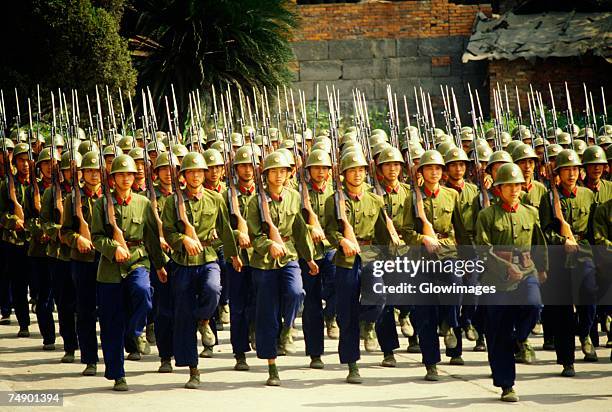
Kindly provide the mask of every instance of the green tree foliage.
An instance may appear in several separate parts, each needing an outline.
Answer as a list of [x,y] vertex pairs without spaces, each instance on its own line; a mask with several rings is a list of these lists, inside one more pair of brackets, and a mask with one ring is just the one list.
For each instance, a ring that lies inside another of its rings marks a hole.
[[[14,102],[12,89],[17,86],[24,101],[27,96],[36,97],[36,83],[41,85],[41,98],[45,107],[50,105],[49,90],[62,89],[70,99],[69,89],[76,88],[84,99],[84,93],[92,94],[95,85],[107,85],[114,90],[121,86],[124,90],[132,90],[136,82],[136,72],[132,67],[127,41],[119,35],[119,20],[123,7],[123,0],[20,0],[11,2],[10,10],[0,26],[1,37],[4,43],[3,58],[0,62],[0,85],[5,91],[7,110],[13,111]],[[25,105],[22,101],[22,113]],[[85,106],[82,101],[81,111]]]
[[[178,107],[183,121],[187,117],[188,105],[188,92],[197,89],[208,90],[213,83],[218,88],[222,85],[240,86],[249,94],[254,86],[261,90],[264,85],[271,89],[277,85],[288,84],[292,76],[287,64],[293,57],[289,42],[292,30],[298,24],[294,6],[290,0],[132,0],[132,15],[127,18],[124,24],[133,24],[134,28],[124,27],[126,34],[132,38],[135,49],[135,65],[139,71],[139,85],[150,87],[153,96],[171,95],[170,85],[174,84],[177,93]],[[156,112],[165,114],[165,107],[160,99]]]

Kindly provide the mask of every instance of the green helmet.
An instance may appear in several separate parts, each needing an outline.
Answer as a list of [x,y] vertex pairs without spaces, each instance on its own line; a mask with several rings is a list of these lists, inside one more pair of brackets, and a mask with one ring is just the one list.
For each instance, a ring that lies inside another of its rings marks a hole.
[[443,130],[439,128],[434,128],[434,138],[438,138],[442,136],[446,135],[444,130]]
[[521,184],[525,182],[521,169],[517,165],[513,163],[506,163],[501,166],[498,170],[493,186],[497,186],[505,184],[517,183]]
[[155,134],[155,139],[160,140],[160,141],[167,138],[167,136],[166,132],[160,131],[156,131]]
[[[51,160],[51,148],[46,148],[42,149],[38,156],[38,158],[36,162],[36,166],[37,166],[42,162]],[[60,161],[61,160],[59,156],[58,157],[57,152],[55,152],[54,155],[56,161]]]
[[296,164],[295,161],[293,154],[293,152],[288,149],[284,148],[280,148],[275,151],[281,153],[287,158],[287,159],[290,165],[293,166]]
[[427,150],[421,155],[419,165],[418,164],[419,169],[424,166],[429,165],[438,165],[444,167],[445,165],[444,160],[441,154],[436,150]]
[[29,142],[32,143],[45,143],[45,139],[42,133],[38,133],[34,131],[31,135],[30,138]]
[[556,139],[557,144],[562,145],[570,145],[571,143],[571,138],[570,134],[565,132],[562,132],[556,135]]
[[[299,145],[301,145],[303,138],[302,140],[302,135],[298,133],[294,133],[292,137],[294,142]],[[300,147],[302,146],[297,146]]]
[[259,164],[259,161],[262,156],[262,151],[260,147],[256,144],[254,143],[250,143],[249,147],[250,146],[254,152],[256,157],[257,157],[257,161]]
[[373,131],[372,129],[371,136],[373,137],[377,135],[383,136],[382,137],[386,140],[384,141],[388,141],[388,136],[386,132],[382,129],[374,129]]
[[81,164],[80,166],[82,170],[87,169],[100,169],[99,157],[99,153],[96,151],[89,151],[82,157]]
[[534,141],[534,147],[547,146],[550,144],[548,140],[542,137],[537,137]]
[[[158,156],[155,161],[155,165],[154,168],[155,170],[161,167],[166,166],[170,166],[169,152],[163,152],[158,155]],[[173,154],[172,155],[172,160],[173,164],[175,167],[179,166],[179,162],[177,157]]]
[[244,136],[248,136],[252,133],[256,133],[256,129],[249,125],[245,125],[243,129],[244,133]]
[[527,129],[527,126],[521,124],[516,127],[511,131],[511,135],[515,138],[519,138],[521,129],[522,130]]
[[381,135],[372,135],[369,140],[369,142],[371,146],[375,146],[382,143],[387,143],[387,139],[383,136]]
[[186,156],[187,153],[189,153],[188,149],[183,145],[181,144],[175,144],[172,146],[172,150],[173,154],[179,158]]
[[356,141],[357,135],[356,133],[348,133],[344,135],[339,139],[339,145],[342,146]]
[[112,146],[107,146],[103,151],[103,156],[118,156],[123,154],[123,152],[120,148]]
[[588,138],[592,139],[594,138],[594,134],[592,129],[589,127],[581,129],[580,128],[578,135],[580,138],[586,141]]
[[420,159],[425,151],[420,145],[418,146],[410,146],[410,149],[409,147],[411,157],[413,160],[418,159]]
[[537,160],[539,158],[531,146],[527,144],[521,144],[514,149],[512,153],[512,158],[515,163],[521,160],[528,159],[532,159]]
[[[71,164],[71,156],[72,158],[70,151],[67,151],[62,154],[60,164],[60,170],[66,170],[70,169]],[[77,167],[81,167],[82,157],[77,151],[73,151],[73,154],[75,162]]]
[[142,148],[138,147],[137,148],[131,149],[127,154],[135,160],[144,160],[144,151]]
[[570,149],[562,149],[557,156],[555,166],[555,171],[563,167],[581,166],[582,164],[580,161],[579,157],[575,151]]
[[264,159],[263,164],[263,172],[273,168],[291,168],[288,158],[281,152],[276,151],[267,155]]
[[[477,146],[476,148],[476,152],[478,156],[478,161],[481,162],[488,162],[493,152],[492,152],[491,148],[487,145],[488,146]],[[476,160],[475,154],[473,150],[472,149],[471,156],[472,160]]]
[[23,153],[28,154],[29,150],[29,145],[26,143],[17,143],[19,144],[15,145],[13,152],[13,158],[16,158],[18,155],[25,154]]
[[[54,139],[54,143],[56,147],[63,147],[65,143],[64,142],[63,136],[59,134],[55,134]],[[50,147],[52,146],[51,137],[50,135],[46,140],[45,147]]]
[[449,142],[454,144],[454,142],[453,137],[445,134],[441,134],[443,135],[436,136],[434,140],[435,140],[435,143],[437,146],[444,143],[448,143]]
[[608,135],[608,136],[612,135],[612,125],[606,124],[604,125],[602,125],[599,130],[598,135]]
[[26,131],[22,129],[19,130],[19,136],[17,136],[18,133],[16,129],[10,133],[10,139],[17,143],[23,142],[27,142],[28,139]]
[[419,135],[418,128],[414,126],[409,126],[404,129],[404,130],[407,134],[410,141],[411,140],[419,141]]
[[462,130],[461,135],[461,141],[472,141],[474,140],[474,136],[473,131],[465,129],[467,130]]
[[346,130],[346,132],[356,132],[357,130],[356,126],[349,126]]
[[[393,147],[387,142],[383,142],[371,147],[371,153],[373,157],[375,157],[381,153],[386,149],[390,147]],[[360,149],[361,149],[361,147],[357,142],[354,146]]]
[[255,159],[255,162],[258,162],[258,154],[253,155],[253,149],[254,145],[245,145],[236,150],[233,162],[234,165],[243,164],[253,164],[253,159]]
[[559,134],[564,133],[561,129],[557,127],[557,128],[550,127],[547,129],[547,133],[546,133],[549,138],[553,138],[557,136],[559,136]]
[[505,148],[511,143],[512,139],[511,135],[507,132],[504,131],[500,133],[500,139],[502,148]]
[[509,153],[512,154],[516,148],[524,144],[521,140],[513,140],[506,146],[505,150]]
[[213,149],[219,152],[229,151],[229,145],[223,141],[217,141],[210,145],[209,151],[211,149]]
[[570,131],[573,136],[573,137],[577,137],[580,133],[580,129],[581,130],[578,125],[574,124],[571,124],[570,128],[572,129]]
[[473,148],[478,146],[482,146],[486,147],[491,148],[491,147],[488,142],[484,139],[480,138],[477,138],[469,144],[470,150],[473,150]]
[[466,126],[462,126],[460,130],[461,132],[468,131],[472,133],[473,133],[473,128],[470,126],[464,125]]
[[230,141],[232,146],[237,147],[243,146],[244,145],[244,141],[243,137],[241,133],[233,132],[230,136]]
[[134,143],[134,138],[131,136],[125,136],[118,140],[117,146],[118,145],[124,152],[128,152],[135,146]]
[[137,129],[136,128],[135,134],[135,138],[138,140],[143,140],[144,136],[144,130],[141,128]]
[[158,142],[150,142],[148,143],[146,148],[148,153],[159,151],[160,153],[166,151],[166,146],[160,141],[156,141]]
[[599,146],[594,145],[585,149],[582,158],[582,165],[593,164],[607,164],[607,159],[605,151]]
[[312,130],[310,128],[306,128],[304,131],[304,136],[302,137],[306,140],[312,140],[313,138]]
[[270,141],[277,141],[281,139],[282,139],[282,133],[276,128],[272,128],[269,128],[269,133]]
[[530,130],[528,129],[521,129],[520,132],[520,140],[525,140],[530,139],[533,137]]
[[350,168],[361,167],[361,166],[366,167],[368,164],[363,153],[357,152],[350,152],[345,154],[341,157],[340,164],[340,172],[342,173]]
[[[183,158],[180,171],[181,173],[190,170],[207,170],[209,165],[205,160],[211,157],[206,157],[207,150],[204,155],[198,152],[188,152]],[[223,164],[222,158],[220,163]],[[214,155],[213,158],[214,161]]]
[[327,144],[323,142],[320,142],[313,144],[311,150],[322,150],[329,153],[331,150],[331,145],[327,145]]
[[486,130],[485,134],[485,138],[486,140],[490,140],[494,139],[496,135],[496,130],[493,128],[489,128],[491,129]]
[[323,143],[331,145],[332,144],[331,139],[325,136],[318,136],[314,139],[313,140],[313,145],[319,143]]
[[98,151],[99,149],[96,143],[88,140],[85,140],[79,144],[78,149],[79,153],[83,156],[89,152],[92,151]]
[[469,159],[467,155],[464,150],[456,147],[452,147],[445,153],[444,158],[445,164],[447,165],[452,162],[462,161],[467,162],[469,162]]
[[5,138],[2,140],[2,144],[0,146],[0,150],[4,151],[5,146],[7,150],[14,150],[15,146],[15,145],[12,140],[8,139],[9,138]]
[[587,147],[587,143],[580,139],[576,138],[573,143],[573,150],[575,150],[578,155],[582,156],[584,153]]
[[268,145],[270,140],[267,136],[259,134],[255,136],[254,143],[259,146],[262,145]]
[[396,162],[404,163],[404,160],[400,151],[396,147],[389,146],[383,150],[380,154],[378,158],[378,164],[380,165],[385,163],[389,163]]
[[222,154],[217,150],[211,148],[211,149],[206,150],[203,154],[205,160],[208,167],[219,166],[223,166],[224,164],[224,159]]
[[331,167],[332,165],[331,158],[329,154],[325,151],[321,150],[312,150],[307,159],[305,167],[307,168],[313,166],[324,166]]
[[599,136],[595,139],[595,143],[600,146],[612,144],[612,138],[606,135],[601,135],[603,136]]
[[612,144],[605,149],[606,156],[609,161],[612,161]]
[[555,158],[563,149],[560,145],[556,144],[551,144],[546,147],[547,155],[550,158]]
[[496,163],[511,163],[514,161],[513,160],[509,153],[503,150],[499,150],[492,153],[488,161],[487,168]]
[[293,149],[293,148],[295,144],[294,140],[288,139],[286,139],[281,143],[280,148],[287,149]]
[[437,150],[444,156],[450,149],[455,148],[457,147],[454,142],[450,141],[452,142],[445,142],[438,145],[436,149]]

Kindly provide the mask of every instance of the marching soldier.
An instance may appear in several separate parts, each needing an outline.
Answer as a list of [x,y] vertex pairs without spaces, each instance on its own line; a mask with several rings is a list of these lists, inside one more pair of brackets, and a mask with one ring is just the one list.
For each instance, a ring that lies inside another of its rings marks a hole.
[[[184,156],[181,168],[186,184],[186,190],[176,196],[184,195],[184,210],[180,210],[175,202],[166,202],[162,216],[164,236],[172,250],[173,272],[172,272],[174,312],[173,337],[173,347],[176,366],[188,366],[190,370],[190,378],[184,387],[188,389],[196,389],[200,384],[200,374],[198,368],[197,337],[197,328],[201,333],[204,346],[214,346],[215,336],[210,326],[210,321],[216,311],[221,293],[221,271],[213,245],[213,231],[219,234],[222,241],[225,255],[230,257],[235,270],[240,272],[242,264],[238,256],[234,235],[228,223],[228,213],[221,195],[203,187],[207,165],[201,153],[191,152]],[[184,222],[183,217],[190,222]],[[188,228],[187,223],[192,226]]]
[[94,248],[89,230],[89,226],[95,201],[102,196],[101,181],[101,168],[98,152],[89,152],[81,159],[80,168],[83,178],[84,185],[80,190],[82,223],[75,209],[75,200],[71,192],[65,198],[63,221],[60,233],[63,242],[70,246],[71,272],[76,292],[76,327],[81,357],[81,362],[87,366],[82,373],[85,376],[94,376],[97,370],[98,356],[98,345],[96,331],[96,274],[99,261],[99,257]]
[[538,208],[543,195],[547,192],[546,186],[534,179],[534,175],[536,168],[539,164],[539,160],[538,156],[530,146],[525,144],[523,144],[516,147],[512,153],[512,158],[515,164],[517,164],[521,170],[525,182],[522,188],[524,194],[522,195],[521,202],[528,205]]
[[132,187],[137,169],[134,161],[129,155],[119,155],[112,161],[111,176],[115,188],[111,199],[116,225],[123,235],[123,240],[107,221],[109,207],[106,201],[108,195],[96,202],[93,209],[91,234],[95,249],[101,255],[97,273],[98,312],[101,334],[101,340],[105,366],[105,377],[114,381],[114,391],[127,391],[128,387],[125,375],[123,356],[124,350],[124,335],[133,339],[140,353],[151,352],[143,332],[147,316],[152,307],[149,274],[149,258],[153,263],[160,280],[167,277],[163,252],[160,245],[158,230],[149,200],[145,197],[131,192]]
[[[302,280],[297,257],[305,260],[313,277],[320,271],[314,260],[314,247],[305,222],[301,214],[301,202],[297,192],[285,186],[291,167],[285,156],[275,152],[264,157],[262,173],[267,185],[266,190],[251,199],[247,207],[247,222],[249,233],[254,250],[250,262],[252,273],[256,286],[256,348],[258,358],[267,360],[269,375],[266,386],[279,386],[281,382],[276,364],[278,339],[281,351],[292,345],[292,326],[296,317],[304,295]],[[265,232],[263,227],[260,197],[262,202],[267,202],[269,213],[267,225],[271,231],[271,224],[277,228],[280,239]],[[282,329],[279,324],[279,318],[282,322]],[[259,182],[259,187],[264,186]]]
[[146,181],[144,157],[144,149],[137,147],[129,150],[128,155],[134,159],[136,165],[137,171],[132,189],[132,193],[143,194],[146,192]]
[[[493,246],[492,250],[487,253],[488,261],[487,269],[483,275],[482,285],[495,285],[498,293],[484,300],[486,315],[486,332],[489,360],[493,376],[494,386],[502,388],[501,401],[517,402],[519,398],[513,388],[516,376],[514,351],[517,339],[520,343],[525,341],[537,319],[539,306],[541,300],[538,282],[546,281],[547,259],[543,247],[536,250],[537,255],[532,260],[530,248],[534,245],[544,246],[546,244],[540,227],[537,208],[520,203],[521,188],[525,181],[520,168],[513,163],[506,163],[498,169],[494,183],[498,190],[501,201],[479,212],[476,225],[476,245]],[[524,302],[519,306],[514,304]]]

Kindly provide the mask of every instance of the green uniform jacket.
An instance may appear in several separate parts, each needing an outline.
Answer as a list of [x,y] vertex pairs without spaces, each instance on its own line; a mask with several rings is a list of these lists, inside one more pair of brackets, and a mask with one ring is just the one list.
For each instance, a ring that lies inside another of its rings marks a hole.
[[[462,222],[463,227],[465,230],[455,234],[459,245],[472,245],[474,242],[474,233],[475,223],[477,215],[477,210],[476,214],[473,206],[475,200],[478,201],[479,193],[478,187],[475,184],[465,181],[463,189],[459,192],[459,199],[458,199],[460,211],[459,215]],[[457,191],[453,186],[447,185],[448,188]]]
[[612,182],[602,179],[601,179],[599,184],[597,188],[590,188],[594,194],[594,202],[597,204],[601,204],[605,203],[612,198]]
[[[579,259],[592,259],[592,251],[589,245],[589,239],[592,235],[590,232],[590,218],[594,203],[594,196],[592,191],[580,186],[576,186],[576,196],[572,195],[568,197],[563,194],[561,188],[559,188],[559,194],[561,207],[563,216],[570,226],[574,237],[577,238],[578,244],[582,246],[575,256]],[[547,194],[545,194],[542,199],[539,210],[540,214],[540,221],[546,237],[547,244],[554,245],[565,245],[566,238],[558,234],[558,225],[553,215],[553,211]]]
[[171,259],[179,265],[188,266],[197,266],[216,261],[218,257],[213,244],[213,233],[216,232],[223,245],[224,254],[227,259],[232,256],[237,256],[238,252],[234,235],[229,223],[227,207],[220,193],[203,188],[200,199],[187,197],[186,192],[182,192],[187,216],[190,222],[195,228],[198,237],[205,247],[202,253],[195,256],[189,256],[185,250],[183,244],[185,228],[183,222],[179,219],[174,198],[165,201],[162,217],[164,237],[172,249]]
[[[32,186],[30,185],[27,190],[26,195],[26,201],[24,207],[24,212],[26,219],[25,225],[26,229],[30,235],[30,241],[28,249],[28,256],[35,257],[46,257],[47,241],[42,241],[41,239],[44,233],[39,213],[35,210],[34,203]],[[41,198],[41,206],[42,204],[42,199],[45,189],[43,182],[39,180],[37,183],[39,186],[39,191]]]
[[[317,216],[321,228],[324,229],[326,220],[325,213],[325,203],[329,197],[333,196],[333,186],[330,181],[324,183],[323,192],[318,191],[313,189],[312,184],[308,184],[308,189],[311,207],[312,207],[313,211]],[[322,259],[329,250],[331,250],[331,245],[329,240],[325,239],[315,245],[315,260]],[[313,229],[308,225],[309,230]]]
[[[17,221],[17,217],[14,213],[14,203],[10,200],[8,190],[8,182],[5,178],[0,185],[0,225],[2,228],[2,241],[4,241],[19,246],[24,245],[27,241],[28,234],[26,230],[15,231],[15,227]],[[25,210],[26,190],[29,185],[28,183],[21,183],[16,175],[14,178],[15,190],[17,200],[24,210],[24,218],[25,216]]]
[[315,255],[314,246],[301,212],[301,200],[298,192],[288,188],[284,188],[281,194],[281,200],[273,200],[268,193],[265,193],[269,207],[272,221],[279,231],[284,240],[287,252],[284,256],[278,259],[273,259],[269,253],[269,248],[272,243],[263,227],[260,212],[258,196],[254,196],[250,199],[247,209],[247,222],[250,238],[254,249],[249,266],[262,270],[268,270],[279,269],[285,266],[290,262],[301,258],[307,261],[313,260]]
[[[64,202],[64,221],[61,227],[62,238],[65,242],[70,244],[70,259],[83,262],[95,262],[95,249],[86,254],[80,253],[77,248],[77,240],[79,236],[80,224],[73,214],[73,204],[72,193],[68,193]],[[91,193],[88,195],[82,187],[81,190],[81,207],[84,220],[90,225],[92,221],[92,214],[95,202],[102,196],[101,190],[97,193]]]
[[539,208],[542,197],[549,192],[546,186],[538,181],[532,180],[531,186],[528,191],[523,188],[523,193],[521,197],[521,202],[526,205],[529,205],[534,207]]
[[[366,190],[366,186],[364,184],[362,197],[359,200],[353,199],[345,193],[345,202],[347,218],[353,228],[358,241],[364,241],[383,246],[389,246],[391,240],[383,213],[384,203],[383,198]],[[326,200],[325,209],[325,225],[324,229],[326,236],[332,247],[337,249],[335,256],[335,265],[349,269],[353,267],[355,258],[345,256],[341,247],[340,243],[344,237],[341,225],[338,220],[336,214],[336,203],[335,196],[331,196]]]
[[120,283],[123,278],[127,277],[129,273],[139,267],[150,268],[150,259],[157,269],[161,268],[167,263],[160,245],[158,229],[149,200],[144,196],[132,193],[130,202],[126,205],[119,205],[115,197],[111,198],[115,209],[115,215],[117,224],[122,231],[126,242],[142,242],[130,246],[130,260],[118,265],[114,257],[118,244],[113,240],[111,227],[105,223],[106,217],[104,207],[106,200],[104,196],[95,202],[90,230],[92,235],[92,241],[96,249],[101,255],[97,275],[97,281],[103,283]]
[[593,218],[593,235],[595,246],[595,256],[599,268],[601,268],[600,273],[609,272],[609,266],[612,262],[612,199],[604,203],[599,205],[595,210]]
[[[41,202],[41,210],[40,217],[44,233],[50,238],[46,250],[47,256],[64,261],[69,261],[71,250],[70,246],[60,242],[59,238],[61,223],[55,210],[53,198],[53,187],[49,187],[44,193]],[[61,191],[62,201],[64,201],[71,188],[63,185]],[[64,208],[63,214],[65,217],[66,211]]]
[[[256,192],[254,189],[252,193],[244,193],[240,191],[237,186],[237,198],[240,211],[242,217],[246,220],[247,216],[248,205],[251,199],[256,196]],[[246,249],[240,250],[240,256],[243,262],[243,265],[250,265],[249,263],[252,257],[253,251],[253,247]],[[222,194],[224,200],[229,212],[229,204],[228,191],[229,190],[225,189]],[[233,233],[236,240],[237,240],[239,235],[239,231],[235,228],[235,224],[232,224]],[[235,247],[239,248],[238,243]],[[230,223],[232,220],[230,215],[230,217]],[[255,186],[253,183],[253,187]]]
[[[530,251],[532,246],[536,245],[545,246],[546,242],[541,228],[537,208],[519,203],[517,210],[513,213],[506,211],[500,203],[484,209],[479,213],[476,223],[476,245],[493,246],[488,252],[486,269],[480,278],[483,284],[496,286],[498,290],[505,291],[516,289],[520,281],[513,282],[506,279],[507,269],[511,263],[497,256],[493,251]],[[545,247],[539,247],[532,251],[533,264],[518,268],[523,272],[523,277],[537,275],[537,272],[548,271],[548,259]]]
[[[456,234],[465,232],[460,212],[459,195],[455,190],[447,188],[443,186],[439,186],[439,193],[434,197],[429,197],[425,195],[423,188],[419,188],[422,192],[424,209],[427,218],[432,225],[436,234],[438,234],[441,245],[443,245],[436,254],[439,259],[457,258],[456,239]],[[416,215],[412,196],[407,198],[405,209],[404,224],[400,230],[403,235],[405,240],[408,245],[422,245],[422,241],[425,236],[421,233],[421,222]]]

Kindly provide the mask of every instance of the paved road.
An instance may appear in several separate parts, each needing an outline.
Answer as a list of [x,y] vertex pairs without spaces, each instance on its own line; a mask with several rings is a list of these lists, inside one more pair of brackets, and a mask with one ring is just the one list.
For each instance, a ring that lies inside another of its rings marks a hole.
[[[191,391],[181,388],[189,376],[186,368],[177,368],[173,374],[157,374],[158,360],[156,352],[140,361],[125,361],[130,392],[116,393],[110,390],[113,383],[102,378],[104,364],[99,365],[97,377],[81,377],[82,364],[59,364],[63,352],[60,338],[55,352],[42,352],[40,335],[36,332],[29,338],[15,338],[18,329],[13,320],[13,325],[0,327],[0,391],[48,390],[61,391],[64,395],[64,410],[165,410],[173,412],[195,408],[218,411],[262,410],[351,410],[376,411],[406,409],[413,410],[447,409],[484,410],[521,409],[555,411],[612,411],[612,366],[609,349],[598,348],[599,363],[576,362],[577,377],[571,379],[559,377],[560,367],[555,364],[554,352],[537,351],[538,361],[532,365],[518,365],[516,389],[521,398],[521,403],[509,405],[499,401],[499,390],[493,387],[485,353],[472,353],[473,342],[464,341],[466,366],[449,366],[447,357],[439,366],[442,381],[433,383],[423,381],[424,369],[420,364],[420,355],[409,354],[402,350],[397,352],[398,368],[380,368],[381,353],[365,354],[360,362],[362,375],[366,381],[361,385],[345,384],[346,368],[338,364],[337,341],[326,340],[325,370],[311,370],[307,368],[308,360],[303,354],[303,339],[298,339],[298,354],[278,359],[282,386],[274,388],[264,386],[267,370],[266,363],[249,354],[250,372],[234,372],[228,329],[220,333],[221,344],[215,348],[214,359],[201,359],[202,385],[201,390]],[[542,337],[532,339],[535,348],[541,348]],[[38,331],[34,318],[30,331]],[[407,339],[400,338],[404,350]],[[582,359],[582,354],[577,350],[577,359]]]

